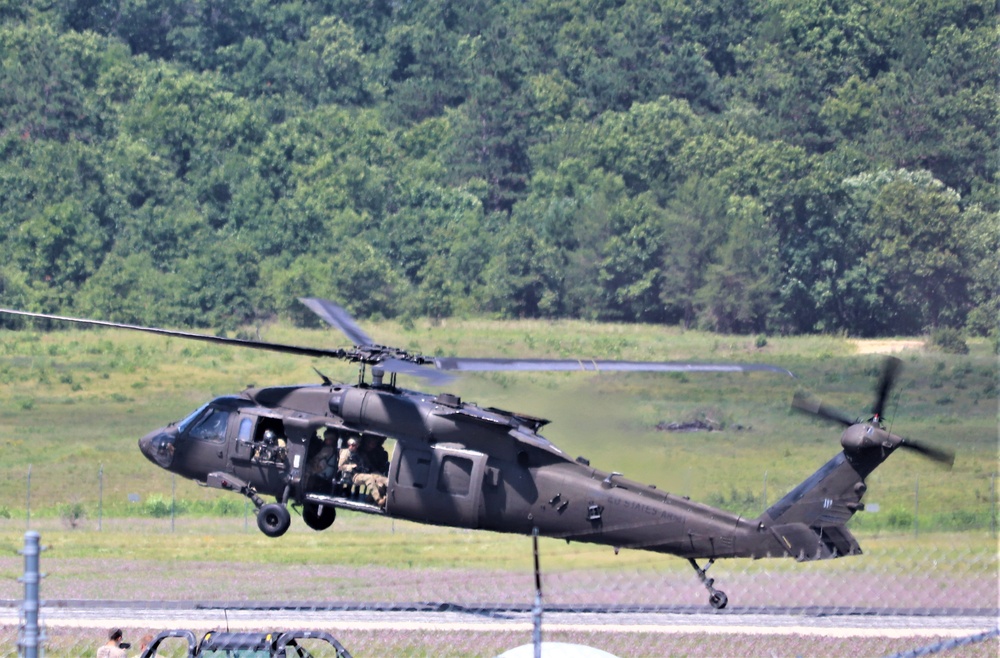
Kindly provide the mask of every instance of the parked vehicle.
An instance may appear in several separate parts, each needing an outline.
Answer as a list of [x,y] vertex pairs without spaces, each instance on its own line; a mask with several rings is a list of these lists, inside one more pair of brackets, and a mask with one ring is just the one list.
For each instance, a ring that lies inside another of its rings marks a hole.
[[184,629],[163,631],[157,635],[143,651],[139,658],[264,658],[352,658],[351,654],[329,633],[322,631],[298,630],[280,630],[249,632],[234,632],[208,631],[198,642],[194,632]]

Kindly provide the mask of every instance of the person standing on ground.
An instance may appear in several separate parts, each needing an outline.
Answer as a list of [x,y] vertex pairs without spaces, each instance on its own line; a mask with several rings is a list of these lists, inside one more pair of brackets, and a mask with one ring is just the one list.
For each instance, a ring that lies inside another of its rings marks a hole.
[[125,649],[120,647],[123,634],[122,630],[118,628],[114,628],[109,631],[108,636],[108,641],[97,650],[96,658],[128,658]]

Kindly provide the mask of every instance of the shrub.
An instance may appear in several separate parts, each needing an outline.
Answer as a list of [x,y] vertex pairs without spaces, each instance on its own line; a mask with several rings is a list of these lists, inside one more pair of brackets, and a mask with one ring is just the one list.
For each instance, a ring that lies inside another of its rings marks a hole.
[[213,505],[213,510],[216,515],[223,516],[243,516],[245,509],[245,499],[241,499],[230,496],[224,496],[217,499]]
[[893,508],[886,511],[884,518],[884,522],[888,528],[901,529],[913,527],[914,520],[914,516],[911,511],[897,508]]
[[931,344],[936,347],[942,352],[954,354],[966,354],[970,351],[966,342],[958,330],[950,327],[943,327],[933,331],[931,335]]
[[965,531],[990,527],[990,510],[966,510],[956,509],[945,513],[935,514],[932,519],[930,526],[935,529],[943,529],[957,531]]
[[[163,518],[171,515],[171,501],[167,500],[160,494],[153,494],[148,496],[142,507],[143,514],[157,518]],[[174,513],[180,513],[179,505],[174,505]]]
[[79,525],[86,517],[86,512],[82,503],[77,501],[59,506],[59,512],[60,518],[66,527],[72,529],[76,529]]

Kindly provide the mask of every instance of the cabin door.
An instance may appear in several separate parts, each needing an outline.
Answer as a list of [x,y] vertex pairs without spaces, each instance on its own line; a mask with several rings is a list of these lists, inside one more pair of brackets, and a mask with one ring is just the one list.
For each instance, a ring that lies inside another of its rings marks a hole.
[[388,500],[386,510],[392,515],[419,521],[451,526],[473,528],[477,527],[482,496],[482,486],[487,455],[479,452],[431,446],[408,447],[403,442],[399,442],[394,453],[389,475]]

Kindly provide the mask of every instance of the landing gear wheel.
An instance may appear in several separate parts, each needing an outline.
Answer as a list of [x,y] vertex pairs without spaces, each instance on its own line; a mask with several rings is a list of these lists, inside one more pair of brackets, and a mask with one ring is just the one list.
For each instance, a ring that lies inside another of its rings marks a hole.
[[270,503],[262,506],[257,513],[257,523],[260,530],[269,537],[278,537],[284,534],[288,530],[291,521],[290,514],[286,507],[277,503]]
[[312,529],[318,531],[326,530],[334,523],[336,516],[336,508],[329,505],[320,505],[307,503],[303,506],[302,513],[302,518],[306,525]]
[[716,558],[711,558],[704,567],[700,567],[694,559],[689,558],[689,562],[694,569],[699,578],[709,594],[709,603],[715,609],[720,610],[725,608],[728,603],[728,596],[723,592],[714,588],[714,579],[707,577],[707,570],[714,564]]

